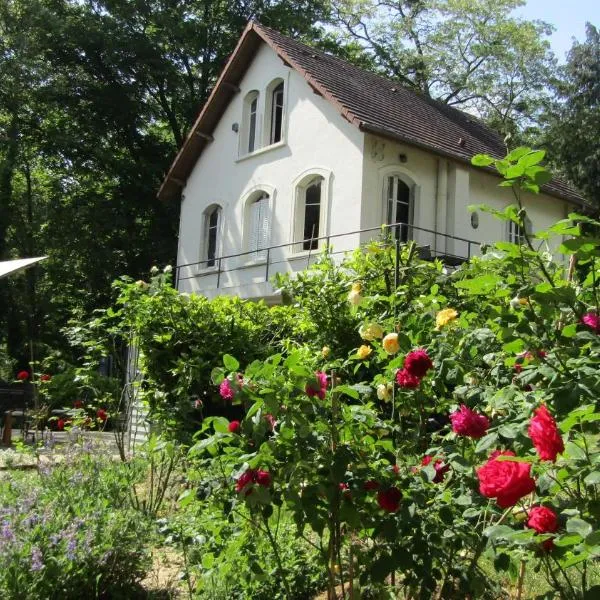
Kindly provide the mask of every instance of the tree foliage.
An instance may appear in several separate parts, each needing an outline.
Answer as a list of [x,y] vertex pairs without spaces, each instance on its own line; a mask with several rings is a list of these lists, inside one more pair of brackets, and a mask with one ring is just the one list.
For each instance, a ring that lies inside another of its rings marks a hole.
[[562,76],[557,87],[558,99],[550,107],[546,114],[547,126],[544,141],[549,148],[554,161],[574,184],[597,206],[600,202],[600,117],[600,31],[588,22],[586,40],[580,43],[576,41],[569,53],[567,63],[562,69]]
[[513,10],[525,3],[521,0],[409,0],[398,2],[375,0],[334,0],[334,21],[346,30],[346,36],[362,43],[383,73],[397,79],[410,88],[448,104],[474,111],[489,122],[508,133],[528,123],[537,111],[539,102],[545,95],[544,87],[553,74],[555,62],[546,38],[552,27],[540,21],[527,21],[510,15]]

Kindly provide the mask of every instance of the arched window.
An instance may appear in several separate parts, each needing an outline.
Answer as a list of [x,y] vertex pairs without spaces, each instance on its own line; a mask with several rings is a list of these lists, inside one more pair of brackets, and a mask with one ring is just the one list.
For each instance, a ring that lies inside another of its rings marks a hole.
[[257,141],[258,123],[258,107],[259,95],[258,91],[251,91],[246,96],[244,102],[244,113],[243,118],[244,130],[243,143],[242,147],[244,153],[250,153],[255,151],[258,147]]
[[406,242],[409,238],[409,227],[412,223],[413,212],[411,187],[398,175],[388,175],[385,180],[386,220],[387,225],[400,224],[404,225],[394,229],[394,236],[399,237],[402,242]]
[[221,206],[215,205],[206,210],[204,214],[204,227],[202,260],[205,268],[215,267],[216,263],[219,241],[219,231],[221,224]]
[[269,196],[266,192],[262,191],[252,196],[248,202],[247,207],[248,212],[247,221],[247,251],[252,253],[251,260],[263,260],[266,256],[266,250],[269,244],[270,220],[270,200]]
[[525,232],[529,237],[532,233],[533,227],[532,221],[526,215],[524,218],[524,228],[518,224],[511,220],[508,221],[508,241],[520,245],[526,244]]
[[284,101],[284,84],[282,80],[273,90],[271,97],[270,133],[270,142],[271,144],[279,142],[282,138],[283,115]]
[[301,223],[299,223],[301,234],[298,241],[302,240],[302,250],[313,250],[318,248],[321,231],[322,189],[324,179],[320,175],[312,179],[298,190],[298,215],[301,219]]

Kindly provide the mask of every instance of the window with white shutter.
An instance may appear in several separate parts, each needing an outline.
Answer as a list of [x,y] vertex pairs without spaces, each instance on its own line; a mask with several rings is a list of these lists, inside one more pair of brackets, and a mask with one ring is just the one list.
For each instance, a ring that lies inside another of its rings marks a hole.
[[401,224],[404,226],[394,229],[394,237],[400,237],[401,242],[405,242],[410,238],[408,225],[412,224],[412,215],[413,211],[412,202],[412,194],[410,186],[397,175],[391,175],[386,178],[386,222],[388,225]]
[[252,200],[248,208],[250,212],[248,222],[249,229],[248,234],[248,243],[247,245],[248,251],[252,253],[250,257],[253,260],[262,260],[266,258],[266,250],[269,244],[270,234],[269,201],[269,195],[263,192],[258,197]]

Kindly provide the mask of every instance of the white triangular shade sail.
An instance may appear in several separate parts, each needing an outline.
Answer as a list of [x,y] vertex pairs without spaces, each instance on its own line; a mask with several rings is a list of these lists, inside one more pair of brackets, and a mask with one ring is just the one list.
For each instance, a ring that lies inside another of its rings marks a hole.
[[0,278],[4,277],[10,274],[26,268],[38,262],[47,258],[47,256],[43,256],[41,257],[29,258],[12,260],[8,261],[0,261]]

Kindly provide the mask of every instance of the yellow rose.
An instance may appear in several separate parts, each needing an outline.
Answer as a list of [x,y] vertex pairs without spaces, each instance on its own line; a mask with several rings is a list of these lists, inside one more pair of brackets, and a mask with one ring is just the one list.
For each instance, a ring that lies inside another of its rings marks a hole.
[[376,339],[380,339],[384,336],[384,331],[382,327],[376,323],[369,323],[360,327],[359,332],[362,339],[368,341],[373,341]]
[[362,345],[358,348],[357,353],[357,357],[361,359],[365,359],[369,357],[373,351],[373,350],[370,346],[366,345]]
[[362,302],[363,298],[360,293],[360,291],[354,290],[354,289],[348,293],[348,300],[353,306],[357,306]]
[[388,402],[392,399],[393,387],[393,383],[387,383],[383,384],[379,384],[377,387],[377,395],[378,399],[383,401]]
[[326,359],[330,356],[331,352],[331,350],[329,346],[324,346],[322,349],[321,353],[323,358]]
[[352,286],[351,290],[360,293],[362,290],[362,285],[360,282],[356,282],[352,284]]
[[438,312],[436,318],[436,326],[438,330],[455,320],[459,316],[456,310],[451,308],[447,308]]
[[394,354],[398,352],[400,348],[398,340],[398,333],[390,333],[385,336],[382,341],[383,347],[386,353],[390,354]]

